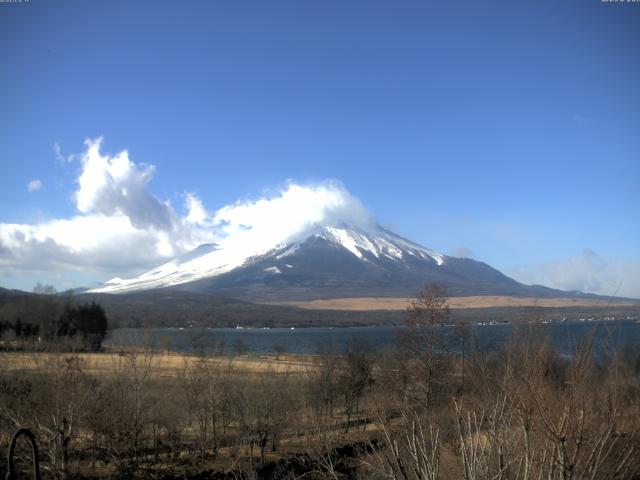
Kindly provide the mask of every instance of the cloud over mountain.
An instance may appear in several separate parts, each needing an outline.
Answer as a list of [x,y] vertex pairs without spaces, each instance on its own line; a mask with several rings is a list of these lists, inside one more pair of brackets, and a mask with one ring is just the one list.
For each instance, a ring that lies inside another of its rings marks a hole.
[[33,224],[18,224],[0,223],[0,266],[4,277],[33,276],[60,276],[60,272],[84,272],[84,278],[99,280],[118,275],[130,275],[186,252],[203,243],[234,243],[253,248],[266,248],[280,241],[303,234],[305,230],[317,225],[345,222],[365,227],[371,223],[371,217],[360,201],[349,193],[339,182],[329,181],[314,185],[301,185],[290,182],[271,197],[236,202],[212,212],[206,208],[201,199],[193,193],[184,193],[184,214],[179,213],[170,203],[155,196],[150,188],[155,166],[134,163],[125,149],[113,156],[102,151],[102,138],[85,140],[86,150],[81,154],[68,156],[72,162],[80,162],[80,172],[76,181],[77,187],[72,196],[77,213],[69,218],[55,218]]
[[271,248],[280,243],[304,235],[309,229],[319,226],[346,223],[366,229],[373,224],[371,216],[361,202],[347,191],[338,181],[327,181],[314,186],[306,186],[290,183],[278,194],[270,198],[262,198],[258,200],[239,202],[222,208],[216,212],[212,219],[215,229],[221,236],[220,243],[240,243],[255,251]]
[[[184,192],[181,208],[175,208],[170,202],[155,195],[151,188],[156,167],[135,162],[126,149],[115,154],[104,153],[102,138],[86,140],[84,152],[63,156],[56,146],[56,159],[64,158],[63,166],[72,163],[80,167],[71,196],[76,213],[65,218],[52,218],[33,223],[0,223],[0,285],[17,284],[15,279],[21,279],[21,288],[27,288],[39,281],[54,283],[60,288],[91,285],[114,277],[131,277],[185,253],[201,244],[214,243],[236,253],[240,259],[244,253],[265,251],[287,241],[297,241],[314,228],[344,223],[366,231],[375,223],[365,206],[338,181],[326,181],[310,185],[289,182],[273,193],[259,198],[238,201],[217,209],[206,206],[200,197],[191,191]],[[589,249],[581,255],[536,266],[513,269],[508,273],[521,282],[610,295],[614,293],[621,280],[622,286],[618,295],[637,296],[640,289],[637,272],[640,268],[637,262],[608,262]],[[454,256],[473,258],[473,253],[467,246],[452,250]],[[31,191],[42,185],[33,183]]]

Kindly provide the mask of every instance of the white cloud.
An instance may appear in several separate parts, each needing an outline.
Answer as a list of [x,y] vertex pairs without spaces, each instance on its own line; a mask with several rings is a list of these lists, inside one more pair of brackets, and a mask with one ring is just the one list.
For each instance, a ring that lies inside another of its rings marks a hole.
[[532,267],[519,267],[514,269],[509,273],[517,280],[527,284],[538,284],[565,290],[575,290],[603,295],[615,295],[636,298],[640,298],[640,261],[623,262],[609,262],[595,252],[586,248],[582,254],[566,259],[548,262]]
[[[176,214],[169,203],[159,200],[150,192],[148,184],[155,172],[152,166],[138,165],[131,161],[126,150],[112,156],[100,152],[102,138],[85,141],[87,147],[83,155],[71,155],[67,158],[80,160],[81,169],[73,197],[78,213],[70,218],[48,220],[37,224],[14,224],[0,223],[0,268],[4,276],[18,277],[22,274],[62,271],[90,273],[96,280],[116,274],[139,272],[203,243],[215,240],[216,235],[206,222],[206,212],[203,207],[196,215],[194,205],[202,206],[200,200],[192,194],[186,201],[190,214],[183,218]],[[36,180],[29,184],[30,190],[41,187],[41,183]],[[59,157],[59,148],[56,143],[54,149]],[[197,222],[192,221],[199,214]]]
[[345,223],[367,229],[372,225],[371,216],[362,203],[348,192],[340,182],[328,181],[317,185],[307,186],[290,183],[276,196],[252,201],[238,202],[218,210],[213,217],[213,223],[223,237],[220,242],[233,242],[236,246],[235,250],[240,250],[244,247],[253,251],[264,251],[286,241],[302,236],[310,229],[320,225],[329,225]]
[[[236,251],[242,249],[261,250],[294,237],[317,225],[344,222],[358,225],[364,228],[371,224],[370,216],[360,201],[354,197],[337,181],[303,186],[291,182],[269,198],[241,201],[223,207],[212,213],[194,193],[184,194],[184,215],[177,213],[169,203],[154,196],[149,188],[155,170],[153,166],[133,163],[126,150],[110,156],[102,151],[102,138],[85,141],[86,149],[82,154],[65,157],[79,162],[81,168],[73,198],[78,212],[69,218],[54,219],[35,224],[16,224],[0,223],[0,269],[5,280],[37,275],[41,278],[58,278],[61,272],[69,272],[67,277],[58,280],[67,287],[73,278],[103,280],[116,276],[135,275],[188,251],[203,243],[233,244]],[[53,147],[59,158],[63,158],[57,144]]]
[[28,183],[27,188],[28,192],[31,193],[42,189],[43,185],[42,181],[37,179],[33,179],[35,180],[32,180]]
[[175,226],[177,219],[170,205],[157,199],[147,188],[147,184],[154,175],[154,166],[139,166],[130,161],[126,150],[112,157],[100,153],[102,138],[86,141],[87,150],[81,159],[82,165],[82,172],[78,180],[79,187],[75,195],[77,209],[82,213],[100,213],[104,215],[124,214],[136,228],[151,228],[164,231],[170,230]]
[[185,207],[187,211],[186,221],[192,223],[200,224],[206,222],[209,217],[209,213],[207,211],[204,207],[200,199],[191,193],[185,193]]

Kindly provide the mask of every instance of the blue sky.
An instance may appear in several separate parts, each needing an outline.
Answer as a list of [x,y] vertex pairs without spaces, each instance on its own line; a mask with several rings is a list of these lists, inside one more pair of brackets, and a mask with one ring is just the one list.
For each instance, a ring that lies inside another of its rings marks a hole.
[[[291,180],[301,185],[317,185],[328,179],[338,180],[381,222],[408,238],[445,253],[471,255],[523,281],[611,294],[622,280],[620,293],[640,297],[640,3],[604,3],[598,0],[553,1],[385,2],[301,1],[281,2],[85,2],[32,0],[24,3],[0,3],[0,224],[22,224],[22,234],[0,239],[0,286],[29,289],[38,279],[64,288],[139,271],[159,260],[148,256],[130,264],[106,256],[81,262],[66,250],[59,261],[43,265],[42,255],[59,251],[39,228],[48,222],[81,216],[122,214],[122,207],[97,203],[82,213],[77,200],[87,139],[104,138],[99,150],[112,159],[125,149],[149,196],[170,204],[176,216],[187,216],[186,193],[192,194],[210,213],[237,201],[275,196]],[[38,253],[17,243],[20,239],[38,245]],[[182,238],[171,251],[189,246]]]

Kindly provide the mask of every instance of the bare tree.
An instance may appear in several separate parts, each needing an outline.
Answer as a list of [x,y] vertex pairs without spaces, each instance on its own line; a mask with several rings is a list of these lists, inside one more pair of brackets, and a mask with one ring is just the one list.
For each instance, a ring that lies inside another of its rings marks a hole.
[[400,427],[394,429],[384,418],[379,424],[382,435],[382,439],[385,449],[373,448],[375,462],[375,469],[383,473],[385,478],[396,480],[436,480],[440,478],[441,437],[438,430],[431,422],[422,420],[415,412],[411,413],[402,412]]
[[414,368],[415,379],[415,385],[422,388],[414,398],[426,408],[430,408],[433,402],[434,388],[446,375],[448,368],[444,335],[441,327],[447,323],[450,317],[450,312],[446,290],[443,286],[436,284],[426,284],[419,297],[413,300],[407,310],[407,328],[400,336],[400,347],[410,355],[409,361]]
[[57,290],[52,285],[42,284],[39,282],[34,286],[33,291],[33,293],[40,294],[49,295],[53,295],[57,293]]
[[338,382],[343,396],[346,418],[345,433],[349,432],[350,427],[353,414],[358,410],[359,401],[365,393],[365,389],[373,383],[372,368],[372,357],[367,349],[360,345],[351,345],[346,353],[344,365],[340,371]]
[[334,408],[338,394],[338,384],[337,373],[340,360],[333,346],[321,346],[318,350],[314,365],[308,377],[308,381],[307,390],[312,407],[315,409],[316,415],[322,416],[327,422],[333,418]]

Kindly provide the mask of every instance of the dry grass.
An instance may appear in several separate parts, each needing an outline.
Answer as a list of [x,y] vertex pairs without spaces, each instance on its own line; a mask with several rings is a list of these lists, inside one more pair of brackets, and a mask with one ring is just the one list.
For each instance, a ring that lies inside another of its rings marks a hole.
[[[635,301],[621,300],[613,302],[606,300],[570,298],[544,298],[500,296],[468,296],[464,297],[449,297],[450,308],[457,309],[502,307],[589,307],[640,306],[640,302]],[[411,298],[395,297],[357,297],[351,298],[324,299],[309,301],[273,302],[273,304],[294,306],[309,309],[332,310],[366,311],[375,310],[405,310],[409,305]]]
[[[233,367],[234,371],[250,373],[306,373],[311,365],[310,359],[303,356],[284,355],[279,357],[266,355],[258,357],[239,356],[233,357],[199,357],[174,353],[154,353],[149,357],[151,371],[161,377],[174,377],[197,362],[205,361],[215,365]],[[104,353],[74,353],[12,352],[0,352],[0,364],[3,371],[21,371],[40,370],[48,365],[52,364],[54,359],[66,359],[80,362],[84,372],[96,375],[106,375],[124,369],[131,360],[133,352],[119,353],[110,352]],[[143,353],[138,353],[139,359],[143,357]]]

